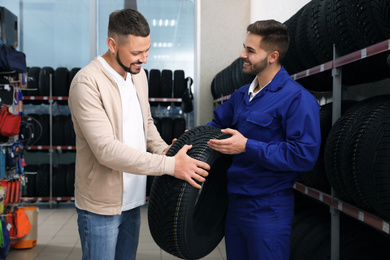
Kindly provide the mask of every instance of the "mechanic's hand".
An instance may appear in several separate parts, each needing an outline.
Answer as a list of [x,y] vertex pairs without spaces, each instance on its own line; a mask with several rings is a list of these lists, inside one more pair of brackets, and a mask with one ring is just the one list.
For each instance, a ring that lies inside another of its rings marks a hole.
[[207,144],[208,144],[210,148],[220,152],[224,154],[229,154],[229,155],[242,153],[246,151],[246,146],[247,138],[244,137],[241,133],[236,130],[228,128],[226,129],[222,129],[221,132],[233,135],[229,138],[220,140],[212,139],[210,139]]
[[196,188],[200,189],[202,187],[196,181],[200,182],[204,182],[206,177],[208,176],[208,170],[210,170],[210,166],[207,163],[194,159],[187,155],[187,151],[191,149],[193,145],[184,145],[177,153],[175,156],[175,164],[174,177],[187,181],[191,185]]
[[166,155],[166,154],[171,147],[177,140],[177,138],[174,138],[172,141],[171,145],[170,145],[163,151],[162,155]]

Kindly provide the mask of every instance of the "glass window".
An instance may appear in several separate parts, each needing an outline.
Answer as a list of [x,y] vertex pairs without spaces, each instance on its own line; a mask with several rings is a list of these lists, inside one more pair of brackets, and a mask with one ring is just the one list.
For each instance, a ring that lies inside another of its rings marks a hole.
[[[63,67],[70,69],[74,67],[83,67],[90,62],[90,47],[89,30],[97,29],[97,55],[103,55],[107,50],[106,40],[109,14],[113,11],[124,8],[124,0],[97,0],[97,25],[90,25],[90,0],[69,0],[65,1],[51,0],[26,0],[12,1],[0,0],[0,5],[6,8],[18,17],[19,42],[18,49],[26,54],[28,67],[36,66],[40,67],[49,66],[54,68]],[[148,20],[151,30],[151,49],[145,69],[157,69],[184,70],[186,76],[194,77],[194,2],[190,0],[139,0],[136,7]]]

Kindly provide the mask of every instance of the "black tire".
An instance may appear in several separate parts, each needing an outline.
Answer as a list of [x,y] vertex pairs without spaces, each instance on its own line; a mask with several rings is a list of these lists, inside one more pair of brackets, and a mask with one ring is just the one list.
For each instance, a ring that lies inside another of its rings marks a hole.
[[52,127],[52,145],[58,146],[62,146],[65,145],[64,138],[64,130],[65,130],[64,126],[66,119],[66,115],[55,115],[57,116],[53,116]]
[[42,67],[40,71],[39,78],[39,95],[42,96],[50,96],[50,75],[52,75],[53,83],[54,81],[54,69],[51,67]]
[[28,165],[24,168],[26,180],[26,187],[25,192],[23,195],[23,196],[32,197],[36,197],[36,177],[38,169],[38,166],[36,165]]
[[[28,95],[32,96],[36,96],[39,95],[39,76],[41,68],[39,67],[30,67],[28,71],[28,76],[30,79],[28,80],[27,87],[29,89],[34,89],[33,91],[29,91],[28,94]],[[26,103],[25,101],[22,102]]]
[[73,124],[71,117],[71,115],[66,115],[68,116],[65,116],[64,124],[63,128],[64,127],[63,145],[68,146],[75,146],[75,134]]
[[67,196],[66,187],[67,169],[67,165],[65,164],[58,164],[60,165],[53,166],[52,185],[52,196],[55,197],[65,197]]
[[[182,98],[187,87],[186,84],[185,78],[185,74],[183,70],[175,70],[174,73],[174,79],[173,77],[174,83],[173,89],[174,93],[174,98]],[[175,106],[179,106],[182,104],[179,102],[175,102],[174,104]]]
[[75,174],[75,163],[71,163],[67,165],[66,183],[66,192],[67,196],[72,197],[74,197],[74,192]]
[[161,118],[161,136],[164,141],[168,144],[171,144],[173,139],[173,119],[169,117],[163,117],[165,118]]
[[227,205],[227,199],[226,182],[227,184],[226,172],[230,165],[230,156],[224,156],[208,147],[206,142],[210,139],[222,139],[227,138],[231,135],[221,133],[220,129],[207,126],[201,126],[190,130],[185,133],[172,145],[167,154],[169,157],[174,155],[186,144],[190,144],[194,146],[188,152],[189,156],[208,163],[211,167],[208,177],[200,190],[194,188],[186,182],[167,175],[156,177],[153,183],[151,191],[148,212],[148,218],[150,231],[154,240],[162,249],[171,254],[183,259],[197,259],[205,256],[211,252],[219,243],[224,235],[224,223]]
[[[158,98],[160,97],[161,79],[161,73],[160,71],[156,69],[152,69],[151,71],[150,69],[149,80],[149,98]],[[158,102],[150,102],[150,105],[153,106],[157,106],[158,104]]]
[[377,99],[378,101],[365,115],[360,118],[359,124],[355,126],[352,138],[350,138],[347,147],[348,171],[344,176],[346,177],[345,181],[350,188],[350,192],[356,204],[367,211],[373,209],[380,216],[386,219],[390,219],[390,147],[390,96],[384,96]]
[[[172,98],[172,79],[173,75],[171,70],[162,70],[161,75],[161,80],[160,97],[165,98]],[[160,102],[160,105],[166,107],[170,105],[172,103],[168,102]]]
[[54,71],[53,92],[53,96],[59,96],[64,97],[68,96],[69,86],[69,71],[67,68],[63,67],[59,67]]
[[179,137],[185,132],[186,128],[186,122],[184,118],[174,118],[173,121],[173,138],[177,138]]
[[48,164],[42,164],[38,166],[38,169],[36,177],[36,196],[39,197],[49,197],[50,195],[50,165]]

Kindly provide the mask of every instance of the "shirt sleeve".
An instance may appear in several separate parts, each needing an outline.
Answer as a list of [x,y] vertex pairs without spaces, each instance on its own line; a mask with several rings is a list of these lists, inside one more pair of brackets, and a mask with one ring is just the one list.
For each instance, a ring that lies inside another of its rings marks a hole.
[[246,155],[252,159],[260,162],[264,167],[273,171],[308,171],[312,170],[316,162],[319,152],[321,140],[320,123],[320,111],[318,103],[309,93],[305,94],[297,96],[290,104],[285,104],[281,107],[285,110],[282,112],[285,116],[285,120],[282,124],[285,130],[285,140],[281,141],[264,142],[251,139],[247,139],[246,150]]

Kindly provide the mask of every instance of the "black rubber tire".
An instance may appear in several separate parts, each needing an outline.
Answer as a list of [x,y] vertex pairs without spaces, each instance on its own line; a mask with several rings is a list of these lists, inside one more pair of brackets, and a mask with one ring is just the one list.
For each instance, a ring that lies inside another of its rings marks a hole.
[[346,177],[345,181],[351,189],[349,190],[356,204],[363,209],[368,210],[373,209],[380,216],[386,219],[390,219],[390,151],[389,147],[390,143],[390,96],[384,96],[377,99],[377,103],[363,116],[359,119],[359,124],[355,126],[352,138],[349,139],[347,146],[348,171],[344,176]]
[[[32,89],[34,89],[34,91],[30,91],[29,90],[28,95],[33,96],[38,96],[39,94],[39,76],[41,68],[39,67],[30,67],[28,71],[28,77],[31,78],[28,82],[27,84],[27,88]],[[25,101],[24,99],[24,103],[26,103]]]
[[325,147],[325,170],[330,183],[336,193],[337,197],[347,202],[352,202],[351,195],[346,190],[344,181],[342,176],[346,169],[346,151],[347,139],[351,136],[353,128],[357,121],[360,114],[365,112],[366,106],[370,105],[370,101],[366,101],[364,104],[360,102],[356,104],[346,111],[344,115],[339,118],[333,126],[328,136]]
[[38,166],[36,165],[26,165],[24,169],[26,181],[26,187],[25,192],[23,195],[23,196],[30,197],[36,197],[36,177],[38,169]]
[[[173,78],[172,80],[173,75],[171,70],[162,70],[161,75],[161,80],[160,97],[165,98],[172,98],[172,84]],[[166,107],[170,105],[172,103],[170,102],[160,102],[160,105]]]
[[186,122],[184,118],[174,118],[173,121],[173,138],[177,138],[179,137],[185,132],[186,128]]
[[[174,73],[174,78],[173,76],[174,84],[173,89],[174,95],[173,93],[174,98],[182,98],[185,90],[187,89],[185,78],[185,74],[183,70],[175,70]],[[174,102],[175,107],[176,106],[180,106],[181,104],[181,102]]]
[[186,182],[167,175],[155,177],[152,187],[149,201],[148,216],[149,227],[153,238],[160,247],[167,252],[182,259],[197,259],[205,256],[211,252],[220,242],[224,235],[224,223],[227,205],[227,196],[226,185],[227,181],[226,172],[230,165],[231,156],[223,156],[219,153],[210,149],[207,145],[208,139],[224,139],[230,137],[230,135],[221,133],[220,129],[207,126],[200,126],[185,132],[172,146],[166,155],[173,156],[186,144],[190,144],[194,146],[188,152],[189,156],[208,163],[211,167],[208,177],[200,190],[194,188]]
[[66,188],[67,168],[67,164],[61,164],[53,166],[52,179],[52,196],[55,197],[66,197],[67,195]]
[[54,76],[53,87],[52,91],[53,91],[52,95],[55,96],[59,96],[64,97],[68,96],[69,86],[69,71],[67,68],[63,67],[58,67],[54,72]]
[[52,125],[52,145],[58,146],[62,146],[65,145],[64,138],[64,130],[65,130],[64,126],[66,119],[66,115],[55,115],[57,116],[53,116]]
[[74,192],[75,174],[75,163],[71,163],[67,165],[66,183],[66,192],[67,196],[72,197],[74,197]]
[[64,121],[64,128],[63,133],[64,131],[63,141],[63,145],[68,146],[75,146],[75,134],[73,124],[71,117],[71,115],[66,115]]
[[40,71],[39,78],[39,95],[42,96],[50,96],[50,75],[52,75],[52,79],[54,83],[54,69],[51,67],[42,67]]
[[165,118],[161,118],[161,136],[164,141],[168,144],[171,144],[173,139],[173,119],[169,117],[163,117]]
[[50,195],[50,165],[48,164],[42,164],[38,166],[38,169],[36,177],[36,196],[39,197],[49,197]]
[[[158,98],[160,97],[161,79],[161,74],[160,70],[155,69],[151,69],[153,70],[150,70],[149,79],[149,98]],[[158,102],[150,102],[150,105],[153,106],[157,106],[158,104]]]

